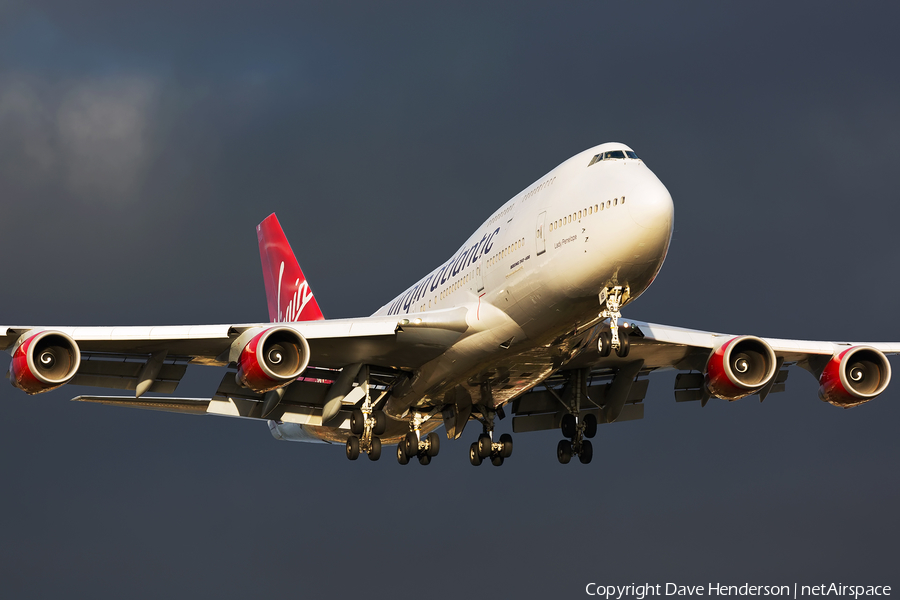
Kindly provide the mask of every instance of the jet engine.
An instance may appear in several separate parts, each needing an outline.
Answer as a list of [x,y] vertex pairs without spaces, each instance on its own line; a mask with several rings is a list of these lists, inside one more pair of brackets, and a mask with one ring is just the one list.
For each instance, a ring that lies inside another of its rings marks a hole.
[[70,381],[79,369],[81,360],[79,346],[69,335],[57,331],[45,330],[31,336],[23,341],[14,352],[10,366],[9,375],[12,385],[30,394],[46,392],[61,386]]
[[752,336],[742,336],[733,338],[722,345],[712,354],[706,365],[705,384],[711,396],[732,401],[748,396],[761,390],[776,374],[776,357],[770,346],[760,338]]
[[238,383],[259,393],[267,392],[284,386],[294,381],[307,367],[310,355],[309,345],[303,336],[292,329],[285,327],[273,327],[259,333],[249,341],[243,349],[238,360],[238,371],[235,377]]
[[876,397],[886,389],[891,377],[891,368],[886,356],[880,351],[874,348],[856,345],[834,356],[826,365],[819,379],[820,385],[818,393],[821,400],[843,408],[848,408],[860,405]]

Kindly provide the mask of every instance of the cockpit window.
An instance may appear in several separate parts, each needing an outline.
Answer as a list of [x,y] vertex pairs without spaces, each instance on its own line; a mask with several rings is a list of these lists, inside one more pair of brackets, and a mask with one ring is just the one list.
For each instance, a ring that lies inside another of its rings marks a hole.
[[605,160],[620,159],[630,158],[631,159],[639,159],[636,153],[630,150],[626,151],[620,150],[614,150],[612,151],[608,151],[594,156],[588,166],[590,166],[597,162]]

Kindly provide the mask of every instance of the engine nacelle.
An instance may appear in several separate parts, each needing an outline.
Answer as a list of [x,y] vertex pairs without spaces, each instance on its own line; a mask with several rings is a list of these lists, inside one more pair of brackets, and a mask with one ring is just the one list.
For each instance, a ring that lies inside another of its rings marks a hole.
[[74,339],[62,332],[48,330],[32,335],[20,344],[13,354],[10,366],[10,380],[12,385],[30,394],[46,392],[61,386],[71,380],[80,367],[80,350]]
[[706,367],[705,384],[711,396],[728,400],[736,400],[760,391],[776,374],[776,357],[770,346],[760,338],[752,336],[739,336],[731,339],[718,348],[709,359]]
[[292,329],[285,327],[272,327],[258,334],[249,341],[242,351],[238,360],[238,371],[235,377],[238,383],[259,393],[267,392],[284,386],[294,381],[307,367],[310,355],[309,345],[303,336]]
[[885,355],[877,349],[865,346],[856,346],[848,349],[833,357],[826,365],[819,379],[820,385],[818,393],[821,400],[840,407],[848,408],[865,403],[882,393],[890,382],[891,374],[890,365]]

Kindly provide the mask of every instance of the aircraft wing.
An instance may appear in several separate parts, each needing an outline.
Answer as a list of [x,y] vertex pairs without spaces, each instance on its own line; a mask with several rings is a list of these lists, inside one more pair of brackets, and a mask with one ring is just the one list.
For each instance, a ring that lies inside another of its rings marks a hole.
[[843,342],[798,340],[727,334],[630,320],[620,323],[620,334],[626,336],[629,348],[627,356],[619,357],[614,350],[604,357],[597,344],[602,334],[609,335],[609,324],[603,323],[586,334],[580,344],[582,350],[538,388],[517,398],[513,404],[513,431],[522,432],[559,428],[565,413],[565,398],[572,398],[571,390],[578,386],[583,389],[582,412],[595,414],[599,424],[643,418],[643,402],[648,390],[648,380],[641,377],[652,372],[676,370],[673,390],[676,402],[700,401],[703,406],[712,398],[735,400],[756,394],[762,402],[769,394],[784,391],[791,366],[801,367],[818,380],[818,395],[821,400],[842,408],[849,408],[867,402],[882,393],[890,382],[891,370],[886,355],[900,354],[900,342]]
[[146,391],[172,393],[189,363],[222,366],[233,363],[253,336],[274,328],[296,332],[309,346],[309,364],[328,369],[340,369],[350,364],[363,363],[388,369],[414,370],[446,351],[467,328],[466,309],[461,308],[415,315],[371,317],[282,323],[259,323],[201,326],[133,327],[0,327],[0,349],[14,354],[19,346],[43,333],[66,336],[76,343],[80,353],[80,366],[69,382],[74,384],[132,390],[151,373],[152,384]]

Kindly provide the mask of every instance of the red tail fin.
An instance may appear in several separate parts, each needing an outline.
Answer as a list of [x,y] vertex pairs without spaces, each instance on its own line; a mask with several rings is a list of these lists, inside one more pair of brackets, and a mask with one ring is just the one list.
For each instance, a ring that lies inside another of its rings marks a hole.
[[257,226],[257,232],[268,306],[270,322],[281,322],[322,320],[324,317],[286,238],[274,212]]

